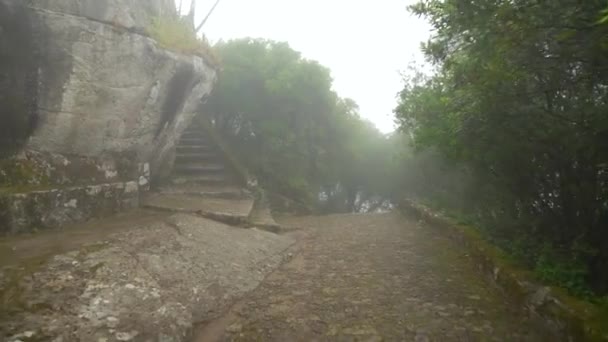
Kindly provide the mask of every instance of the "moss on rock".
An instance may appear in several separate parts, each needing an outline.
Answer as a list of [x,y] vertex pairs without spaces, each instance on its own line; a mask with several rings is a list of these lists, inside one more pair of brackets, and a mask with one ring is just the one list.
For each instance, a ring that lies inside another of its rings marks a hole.
[[16,159],[12,158],[8,159],[0,160],[0,193],[13,193],[33,190],[47,187],[50,183],[48,174],[33,161],[25,159]]

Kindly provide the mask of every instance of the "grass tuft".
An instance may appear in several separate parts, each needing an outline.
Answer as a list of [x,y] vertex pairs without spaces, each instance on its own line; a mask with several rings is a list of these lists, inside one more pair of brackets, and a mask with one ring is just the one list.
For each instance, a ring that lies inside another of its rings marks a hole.
[[174,51],[179,53],[199,56],[203,58],[214,67],[219,69],[221,65],[220,59],[205,37],[198,37],[191,25],[186,18],[164,17],[157,17],[152,19],[151,23],[147,30],[151,38],[157,41],[160,46],[168,50]]

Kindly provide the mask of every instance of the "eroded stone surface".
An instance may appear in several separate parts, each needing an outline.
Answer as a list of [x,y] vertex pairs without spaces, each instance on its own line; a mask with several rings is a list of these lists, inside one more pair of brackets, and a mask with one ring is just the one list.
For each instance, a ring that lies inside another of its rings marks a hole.
[[267,278],[265,282],[226,316],[233,318],[224,321],[220,334],[211,334],[203,327],[199,332],[199,341],[219,340],[232,341],[542,341],[546,339],[526,318],[524,313],[514,309],[497,290],[486,283],[471,263],[465,251],[457,248],[448,238],[395,214],[375,215],[339,215],[279,221],[290,226],[299,226],[306,235],[301,252]]
[[76,250],[83,246],[93,244],[100,241],[104,241],[110,235],[137,227],[146,226],[162,220],[172,214],[142,209],[137,209],[100,219],[93,219],[86,223],[77,223],[69,225],[65,225],[60,229],[43,231],[33,234],[4,237],[0,237],[0,268],[8,266],[18,266],[22,263],[28,263],[28,260],[44,258],[50,255],[61,254]]
[[5,267],[0,273],[0,293],[3,303],[0,313],[0,339],[11,341],[26,340],[24,333],[40,341],[184,341],[190,335],[193,322],[209,319],[236,297],[255,288],[266,275],[282,261],[282,252],[293,244],[293,239],[253,229],[243,230],[194,216],[179,214],[127,230],[75,251],[21,263],[17,266]]

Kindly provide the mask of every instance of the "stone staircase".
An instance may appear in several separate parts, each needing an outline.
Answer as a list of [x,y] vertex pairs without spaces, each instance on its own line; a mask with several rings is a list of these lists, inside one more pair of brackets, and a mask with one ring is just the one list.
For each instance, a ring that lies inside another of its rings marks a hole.
[[234,183],[231,176],[227,170],[224,162],[211,142],[202,133],[202,129],[195,124],[184,132],[176,148],[176,158],[173,171],[173,176],[171,182],[174,184],[200,184],[215,187],[230,185]]
[[169,181],[154,191],[146,195],[143,201],[145,207],[163,211],[191,213],[232,225],[245,226],[252,226],[277,231],[278,226],[270,214],[268,208],[255,200],[255,196],[240,183],[218,147],[209,137],[205,135],[203,127],[195,121],[183,134],[176,148],[176,157],[172,174]]

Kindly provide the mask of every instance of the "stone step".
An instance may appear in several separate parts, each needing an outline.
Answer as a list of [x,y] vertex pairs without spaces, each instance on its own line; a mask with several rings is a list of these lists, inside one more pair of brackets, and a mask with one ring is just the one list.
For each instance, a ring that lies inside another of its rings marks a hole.
[[270,208],[266,205],[260,203],[256,203],[250,214],[248,218],[248,223],[252,226],[257,228],[275,233],[281,233],[281,227],[274,219],[271,212]]
[[176,164],[182,163],[199,162],[204,162],[217,161],[221,158],[214,152],[210,151],[204,151],[206,152],[188,153],[177,153],[175,161]]
[[222,174],[205,174],[203,175],[176,175],[171,179],[171,183],[175,185],[190,184],[215,185],[227,185],[232,181],[226,175]]
[[209,185],[193,184],[187,183],[189,184],[175,185],[169,185],[161,187],[158,192],[163,194],[182,195],[196,196],[214,198],[237,199],[251,198],[253,196],[246,190],[235,186],[223,185]]
[[177,174],[215,174],[226,171],[224,165],[218,164],[196,163],[179,163],[175,162],[174,171]]
[[206,133],[206,130],[202,127],[198,125],[193,124],[184,130],[183,133],[193,133],[202,134]]
[[205,137],[205,135],[202,131],[194,130],[187,130],[182,133],[181,138],[185,138],[187,139],[194,138],[198,138]]
[[183,145],[209,145],[209,141],[207,139],[198,137],[193,138],[189,138],[183,137],[179,140],[178,146]]
[[176,148],[177,153],[198,153],[211,152],[215,150],[210,146],[205,144],[193,145],[184,145],[178,144]]
[[245,224],[253,208],[254,200],[250,198],[243,199],[204,198],[197,196],[192,196],[180,194],[172,194],[152,193],[145,196],[142,201],[144,207],[157,210],[195,214],[211,219],[233,225],[240,225]]

